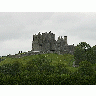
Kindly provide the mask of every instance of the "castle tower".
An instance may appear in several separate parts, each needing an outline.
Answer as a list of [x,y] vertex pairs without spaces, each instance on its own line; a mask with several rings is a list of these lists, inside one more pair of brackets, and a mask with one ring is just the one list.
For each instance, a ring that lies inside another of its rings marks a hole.
[[74,50],[74,45],[68,45],[67,42],[67,36],[64,36],[64,40],[62,36],[60,37],[59,35],[57,42],[55,39],[55,34],[51,33],[51,30],[49,33],[45,32],[45,33],[40,34],[40,32],[36,35],[37,34],[33,35],[32,47],[32,51],[48,52],[52,51],[53,52],[58,52],[56,53],[60,52],[61,54],[65,53],[63,54],[68,53],[69,53],[73,54]]
[[64,36],[65,45],[67,45],[67,36]]
[[32,48],[33,51],[39,51],[39,41],[38,43],[39,39],[38,41],[38,35],[34,34],[36,35],[33,35]]

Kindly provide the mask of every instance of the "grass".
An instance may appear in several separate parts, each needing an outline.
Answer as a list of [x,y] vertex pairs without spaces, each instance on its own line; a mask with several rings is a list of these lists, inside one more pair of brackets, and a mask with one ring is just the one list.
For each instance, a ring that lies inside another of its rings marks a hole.
[[62,55],[54,54],[43,54],[39,55],[35,55],[27,56],[20,58],[7,58],[9,57],[5,58],[6,57],[3,58],[4,60],[0,62],[0,65],[6,64],[10,64],[11,62],[11,64],[16,60],[17,60],[24,65],[28,64],[26,63],[33,59],[39,58],[40,56],[44,56],[45,58],[50,59],[52,60],[51,65],[56,66],[59,64],[63,64],[71,71],[73,71],[77,69],[78,68],[75,68],[71,65],[73,65],[74,57],[73,55],[67,54]]
[[[57,84],[64,85],[64,84],[69,85],[88,84],[96,84],[96,65],[92,66],[95,70],[92,71],[91,69],[93,75],[91,76],[85,76],[87,75],[82,76],[82,74],[79,74],[78,70],[80,69],[79,67],[77,68],[73,67],[73,62],[75,61],[74,59],[74,55],[66,54],[62,55],[54,54],[42,54],[40,55],[35,55],[27,56],[19,58],[6,58],[4,57],[0,59],[4,59],[0,62],[0,84],[3,85],[9,84],[10,85],[43,85],[59,85]],[[83,71],[81,70],[80,72],[82,73]],[[91,71],[86,70],[90,73],[89,71]]]

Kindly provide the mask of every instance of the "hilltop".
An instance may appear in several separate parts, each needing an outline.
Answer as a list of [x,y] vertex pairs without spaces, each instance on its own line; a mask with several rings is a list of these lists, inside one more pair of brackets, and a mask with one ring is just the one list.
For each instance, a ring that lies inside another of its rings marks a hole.
[[[60,84],[64,85],[68,84],[68,85],[72,84],[70,85],[76,84],[74,85],[83,84],[96,84],[95,79],[95,75],[96,71],[94,71],[95,73],[91,76],[86,76],[85,78],[85,75],[81,77],[80,73],[78,73],[78,70],[82,67],[73,67],[73,62],[75,61],[74,59],[74,55],[68,54],[61,55],[55,54],[51,54],[52,53],[48,54],[43,54],[27,56],[19,58],[16,58],[2,57],[3,60],[0,63],[0,84],[7,85],[5,84],[10,85],[10,84],[13,85],[62,85]],[[92,68],[95,68],[93,65]],[[91,80],[90,82],[88,81]],[[93,72],[92,70],[91,72]],[[96,64],[95,65],[96,67]]]
[[[72,65],[72,64],[74,60],[74,56],[69,54],[62,55],[54,54],[42,54],[38,55],[35,55],[27,56],[19,58],[12,58],[6,57],[2,57],[3,61],[0,62],[0,84],[37,84],[35,85],[40,84],[58,84],[54,81],[54,82],[49,80],[48,82],[46,81],[49,77],[49,79],[54,78],[54,80],[55,80],[55,77],[54,76],[58,74],[58,76],[65,75],[66,75],[71,72],[73,72],[78,69],[76,67],[75,69]],[[58,82],[59,85],[60,83]]]

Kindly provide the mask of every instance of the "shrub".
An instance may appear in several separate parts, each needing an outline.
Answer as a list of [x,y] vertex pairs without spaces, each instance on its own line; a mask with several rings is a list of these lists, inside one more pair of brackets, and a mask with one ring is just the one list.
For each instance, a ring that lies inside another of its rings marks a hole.
[[80,64],[80,69],[79,67],[78,72],[82,75],[89,75],[90,76],[94,74],[95,70],[93,68],[91,63],[87,61],[84,61],[80,62],[79,66]]
[[5,64],[0,66],[0,73],[2,73],[6,75],[8,74],[11,75],[15,75],[21,70],[19,69],[20,63],[18,61],[14,61],[13,64]]

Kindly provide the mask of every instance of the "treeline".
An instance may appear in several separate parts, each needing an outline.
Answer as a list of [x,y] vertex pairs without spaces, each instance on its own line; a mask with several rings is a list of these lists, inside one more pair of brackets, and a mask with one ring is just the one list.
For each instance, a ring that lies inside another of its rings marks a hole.
[[[21,58],[16,59],[11,58],[7,58],[0,63],[0,85],[95,85],[96,83],[96,59],[95,61],[96,55],[96,46],[92,47],[88,44],[85,42],[81,42],[75,47],[74,56],[72,55],[67,54],[63,55],[51,54],[44,55],[44,54],[32,56]],[[75,60],[75,62],[76,65],[78,65],[80,66],[76,68],[72,65]],[[46,55],[50,55],[49,57]]]
[[96,46],[91,47],[90,45],[85,42],[82,42],[80,43],[75,47],[74,56],[76,62],[75,62],[78,66],[80,62],[83,61],[87,61],[93,64],[95,64],[96,62]]
[[47,59],[45,56],[39,55],[39,57],[32,59],[28,60],[27,63],[28,64],[22,64],[19,59],[13,61],[12,64],[4,64],[0,66],[0,84],[7,85],[7,84],[10,85],[31,85],[29,84],[36,85],[47,85],[62,84],[63,77],[70,76],[67,74],[71,72],[66,68],[66,66],[64,64],[60,63],[59,64],[54,66],[55,65],[50,64],[52,63],[52,59]]

